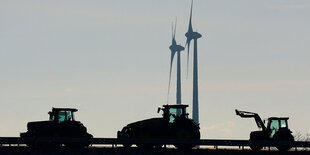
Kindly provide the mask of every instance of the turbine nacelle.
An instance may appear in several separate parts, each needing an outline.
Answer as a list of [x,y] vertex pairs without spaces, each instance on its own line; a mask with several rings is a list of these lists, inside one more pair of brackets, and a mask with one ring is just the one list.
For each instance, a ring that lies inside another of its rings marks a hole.
[[201,38],[202,36],[200,33],[196,32],[187,32],[185,35],[188,39],[189,40]]
[[178,45],[176,47],[177,52],[178,50],[179,52],[184,50],[186,48],[182,47],[184,46]]
[[171,45],[169,48],[170,50],[176,52],[180,52],[184,50],[185,48],[183,46],[179,45]]

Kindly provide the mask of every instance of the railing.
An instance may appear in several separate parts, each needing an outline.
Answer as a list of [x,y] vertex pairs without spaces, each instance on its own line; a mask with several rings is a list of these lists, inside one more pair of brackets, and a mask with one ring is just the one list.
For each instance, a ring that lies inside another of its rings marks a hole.
[[297,141],[293,142],[285,141],[260,141],[238,140],[227,140],[221,139],[223,140],[212,139],[190,140],[166,139],[128,139],[106,138],[94,138],[90,139],[80,138],[58,138],[52,137],[34,138],[30,138],[24,139],[17,137],[0,137],[0,146],[8,146],[26,144],[27,142],[38,143],[88,143],[92,145],[111,145],[113,148],[121,144],[163,144],[166,148],[166,145],[183,144],[195,144],[201,146],[213,146],[216,150],[220,146],[228,147],[233,146],[239,147],[239,148],[243,149],[246,147],[253,145],[257,145],[266,147],[270,149],[270,147],[274,147],[282,145],[286,145],[290,146],[296,150],[299,148],[310,148],[310,141]]

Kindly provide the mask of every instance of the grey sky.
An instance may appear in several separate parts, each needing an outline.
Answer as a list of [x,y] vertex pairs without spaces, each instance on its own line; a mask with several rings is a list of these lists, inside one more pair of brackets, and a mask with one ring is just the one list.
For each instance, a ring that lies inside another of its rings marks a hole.
[[[171,23],[177,15],[178,21],[176,39],[178,44],[184,45],[186,39],[184,35],[187,30],[190,5],[190,0],[159,0],[155,1],[135,0],[127,1],[123,0],[107,1],[92,0],[88,1],[73,0],[63,1],[43,1],[35,0],[21,1],[0,0],[0,104],[2,111],[0,115],[0,136],[18,136],[20,132],[25,131],[27,121],[44,120],[48,118],[47,112],[53,107],[75,107],[79,109],[77,116],[88,128],[90,133],[97,137],[116,137],[116,132],[129,122],[159,116],[156,112],[157,107],[166,103],[168,83],[170,54],[169,46],[171,42]],[[261,0],[257,1],[241,0],[206,0],[195,0],[194,4],[193,17],[193,28],[202,34],[202,38],[198,40],[199,72],[200,121],[202,138],[224,138],[247,139],[250,131],[257,128],[253,120],[241,119],[234,114],[234,108],[258,112],[264,118],[271,116],[290,116],[289,125],[293,131],[310,132],[310,123],[304,119],[309,117],[310,67],[310,19],[310,0]],[[182,52],[183,100],[185,104],[191,104],[191,77],[186,81],[186,53]],[[172,76],[171,94],[169,98],[170,103],[175,103],[175,76]]]

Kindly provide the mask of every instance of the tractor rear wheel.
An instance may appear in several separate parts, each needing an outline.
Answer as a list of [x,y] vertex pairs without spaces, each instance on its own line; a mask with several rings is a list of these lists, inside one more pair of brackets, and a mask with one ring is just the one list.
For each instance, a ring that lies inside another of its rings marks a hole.
[[[183,128],[185,127],[177,129],[176,130],[176,131],[174,135],[175,139],[184,140],[192,140],[199,139],[200,135],[199,133],[195,132],[195,130],[190,128]],[[189,143],[187,144],[174,144],[174,146],[180,149],[190,149],[197,145],[198,144]]]
[[294,138],[292,134],[289,132],[284,131],[282,132],[280,131],[278,132],[274,135],[273,140],[277,141],[286,142],[289,144],[285,145],[279,145],[275,147],[280,151],[287,151],[292,148],[291,144],[288,143],[294,142]]

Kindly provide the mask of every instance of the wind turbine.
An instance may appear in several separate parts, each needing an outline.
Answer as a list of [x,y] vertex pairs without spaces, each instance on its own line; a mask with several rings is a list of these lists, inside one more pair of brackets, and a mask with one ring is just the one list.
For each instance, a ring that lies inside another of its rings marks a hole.
[[188,31],[185,35],[187,39],[186,41],[187,51],[188,49],[187,56],[187,68],[188,70],[189,52],[191,40],[194,40],[194,45],[193,62],[193,114],[193,119],[197,124],[199,123],[198,98],[198,69],[197,48],[197,41],[199,37],[200,39],[202,35],[200,33],[196,32],[193,31],[192,24],[192,16],[193,0],[192,0],[191,5],[190,17]]
[[169,80],[168,93],[168,97],[169,95],[170,88],[171,76],[173,61],[174,57],[177,52],[177,83],[176,100],[176,104],[181,104],[181,65],[180,52],[184,50],[184,47],[180,45],[177,45],[175,38],[176,30],[176,21],[175,24],[175,28],[173,28],[173,23],[172,26],[172,43],[169,48],[171,51],[170,71]]

